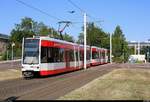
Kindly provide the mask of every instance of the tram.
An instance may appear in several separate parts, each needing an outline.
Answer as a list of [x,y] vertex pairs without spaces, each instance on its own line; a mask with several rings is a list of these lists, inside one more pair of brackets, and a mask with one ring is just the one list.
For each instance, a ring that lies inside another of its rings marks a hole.
[[[21,60],[22,66],[22,73],[23,77],[32,77],[36,75],[44,76],[57,74],[60,73],[77,70],[82,69],[84,65],[84,46],[78,44],[65,41],[52,38],[48,37],[35,37],[31,38],[27,38],[23,39],[22,48],[22,62]],[[107,63],[107,58],[106,60],[107,54],[107,49],[102,48],[94,47],[87,46],[86,56],[87,60],[86,62],[87,67],[90,67],[92,65],[96,65],[103,64]]]

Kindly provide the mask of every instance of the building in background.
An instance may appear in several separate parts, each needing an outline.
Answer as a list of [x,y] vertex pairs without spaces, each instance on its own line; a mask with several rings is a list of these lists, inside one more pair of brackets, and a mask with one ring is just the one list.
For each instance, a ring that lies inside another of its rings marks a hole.
[[4,53],[7,49],[7,47],[9,43],[9,36],[5,34],[1,34],[0,32],[0,54]]
[[133,48],[134,49],[134,53],[131,54],[136,55],[143,55],[144,54],[146,58],[147,62],[150,62],[150,39],[147,41],[141,42],[133,41],[129,41],[128,44],[129,48]]

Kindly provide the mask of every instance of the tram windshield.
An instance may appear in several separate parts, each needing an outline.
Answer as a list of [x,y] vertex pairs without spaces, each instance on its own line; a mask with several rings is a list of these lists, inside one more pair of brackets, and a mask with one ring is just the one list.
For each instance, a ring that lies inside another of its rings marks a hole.
[[23,63],[26,64],[38,64],[39,62],[39,39],[26,39],[24,40],[24,44],[23,59]]

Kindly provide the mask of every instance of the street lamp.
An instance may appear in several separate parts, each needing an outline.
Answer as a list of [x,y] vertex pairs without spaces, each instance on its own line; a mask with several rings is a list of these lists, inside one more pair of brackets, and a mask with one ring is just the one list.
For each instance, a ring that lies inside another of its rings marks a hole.
[[11,45],[12,45],[12,61],[14,59],[13,56],[13,48],[15,45],[14,41]]

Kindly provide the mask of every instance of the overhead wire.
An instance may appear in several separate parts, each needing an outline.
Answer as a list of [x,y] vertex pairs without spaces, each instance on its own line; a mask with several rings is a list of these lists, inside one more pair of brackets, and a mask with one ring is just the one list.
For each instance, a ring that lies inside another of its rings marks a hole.
[[31,5],[24,2],[20,0],[15,0],[18,2],[26,6],[39,12],[52,18],[56,20],[63,20],[61,19],[56,17],[52,15],[51,15],[48,13],[42,10]]
[[[85,10],[84,10],[76,4],[71,0],[68,0],[68,2],[78,9],[79,9],[82,14],[85,13]],[[86,12],[88,17],[89,17],[94,20],[97,19],[99,19],[92,16]],[[99,21],[101,20],[97,21],[92,21],[95,22],[105,22],[103,20]]]
[[[23,5],[28,7],[43,14],[49,17],[59,21],[61,21],[63,20],[50,14],[42,10],[27,3],[20,0],[16,0],[17,2],[23,4]],[[79,9],[82,14],[86,11],[84,10],[74,3],[73,1],[69,0],[68,1],[68,2],[78,9]],[[70,23],[77,24],[82,23],[84,22],[80,22],[74,21],[76,22],[72,22]],[[96,17],[90,16],[92,15],[87,14],[87,16],[93,19]],[[93,21],[96,22],[103,22],[101,21]]]
[[67,1],[75,7],[79,9],[81,13],[86,12],[84,10],[80,8],[80,7],[70,0]]
[[[35,7],[20,0],[15,0],[18,2],[26,6],[39,12],[54,19],[57,20],[63,20],[59,18],[49,14],[49,13],[46,12],[40,9]],[[79,9],[81,13],[86,12],[82,9],[72,1],[70,0],[67,1],[70,3],[75,7]],[[94,19],[96,18],[90,15],[88,13],[87,16],[93,19]],[[74,23],[84,23],[82,22],[71,22]],[[93,21],[96,22],[104,22],[102,21]]]

